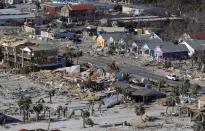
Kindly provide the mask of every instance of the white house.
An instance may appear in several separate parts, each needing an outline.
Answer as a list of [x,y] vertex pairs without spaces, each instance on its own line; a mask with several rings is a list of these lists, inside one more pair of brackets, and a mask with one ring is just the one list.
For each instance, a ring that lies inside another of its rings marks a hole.
[[142,14],[144,10],[144,8],[138,8],[127,6],[122,6],[122,13],[126,14],[131,15],[137,16]]

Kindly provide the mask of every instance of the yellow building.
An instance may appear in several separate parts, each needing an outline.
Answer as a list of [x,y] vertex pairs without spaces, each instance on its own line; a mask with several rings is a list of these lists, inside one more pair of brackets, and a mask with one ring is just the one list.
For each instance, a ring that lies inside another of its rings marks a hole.
[[111,32],[113,33],[109,32],[111,33],[103,33],[99,35],[96,39],[97,46],[103,48],[104,48],[110,45],[111,44],[119,44],[117,43],[123,41],[123,39],[127,37],[126,33],[118,32]]
[[198,103],[198,109],[200,109],[204,107],[205,107],[205,96],[201,96],[200,98],[199,96]]
[[108,45],[106,45],[106,40],[100,35],[99,35],[96,40],[98,48],[99,47],[104,48]]

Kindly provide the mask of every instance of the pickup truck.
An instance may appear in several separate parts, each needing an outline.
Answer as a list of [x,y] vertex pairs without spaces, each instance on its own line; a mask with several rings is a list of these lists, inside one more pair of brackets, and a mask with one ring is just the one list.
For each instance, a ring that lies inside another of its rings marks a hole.
[[170,74],[165,77],[170,80],[177,81],[179,80],[179,77],[174,74]]

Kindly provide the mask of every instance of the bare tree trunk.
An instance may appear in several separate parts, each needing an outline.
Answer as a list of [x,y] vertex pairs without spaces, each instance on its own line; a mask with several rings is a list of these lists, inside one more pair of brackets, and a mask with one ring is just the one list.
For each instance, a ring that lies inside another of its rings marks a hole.
[[25,124],[26,118],[26,113],[24,109],[23,112],[23,120]]
[[43,116],[45,117],[46,110],[44,108]]
[[145,120],[143,119],[143,115],[141,115],[141,119],[145,124]]
[[52,103],[52,96],[49,96],[50,100],[51,105]]
[[83,117],[83,128],[85,128],[85,117]]
[[94,102],[92,102],[91,113],[92,117],[94,114]]
[[38,122],[39,118],[39,114],[40,113],[36,112],[36,119]]
[[63,111],[63,117],[67,116],[66,115],[66,111],[64,109]]
[[4,116],[2,125],[5,126],[6,118]]
[[26,113],[26,119],[28,120],[30,116],[29,111],[29,109]]
[[49,115],[49,122],[48,127],[48,131],[50,130],[50,121],[51,123],[50,114],[50,110],[48,111]]
[[168,114],[168,110],[169,106],[167,106],[166,111],[165,113]]

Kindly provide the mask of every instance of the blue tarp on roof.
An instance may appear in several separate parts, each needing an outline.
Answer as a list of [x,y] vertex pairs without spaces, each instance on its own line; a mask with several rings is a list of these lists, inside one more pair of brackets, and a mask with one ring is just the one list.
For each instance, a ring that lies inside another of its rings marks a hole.
[[118,72],[116,75],[116,79],[119,81],[124,81],[125,79],[125,73],[123,72]]

